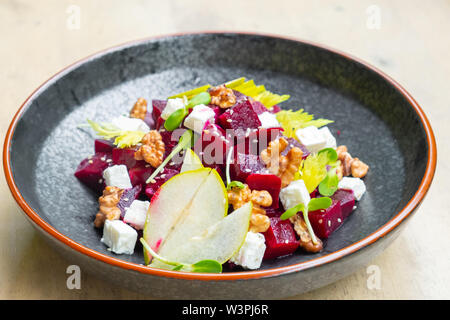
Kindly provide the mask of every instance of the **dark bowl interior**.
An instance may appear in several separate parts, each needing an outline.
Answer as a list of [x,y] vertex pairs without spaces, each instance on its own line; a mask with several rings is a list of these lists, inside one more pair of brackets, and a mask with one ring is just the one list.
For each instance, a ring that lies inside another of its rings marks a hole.
[[102,121],[128,111],[138,97],[161,98],[207,83],[216,84],[243,76],[253,79],[273,92],[290,94],[292,99],[282,104],[282,108],[303,108],[314,115],[335,120],[330,127],[335,134],[339,130],[338,144],[347,144],[351,153],[369,164],[371,169],[365,180],[368,190],[356,210],[341,228],[328,239],[323,253],[308,255],[299,252],[291,256],[263,263],[262,269],[285,266],[322,256],[361,240],[388,222],[415,194],[425,172],[428,148],[425,131],[419,118],[402,94],[388,81],[358,62],[319,47],[290,40],[254,35],[230,34],[198,34],[149,40],[113,49],[69,68],[44,85],[30,100],[17,125],[11,144],[11,162],[14,179],[24,199],[42,218],[64,235],[87,247],[107,255],[139,264],[143,263],[142,251],[137,247],[134,255],[114,255],[100,241],[101,234],[92,225],[97,208],[97,196],[79,183],[72,174],[82,159],[93,153],[93,135],[76,128],[88,118]]

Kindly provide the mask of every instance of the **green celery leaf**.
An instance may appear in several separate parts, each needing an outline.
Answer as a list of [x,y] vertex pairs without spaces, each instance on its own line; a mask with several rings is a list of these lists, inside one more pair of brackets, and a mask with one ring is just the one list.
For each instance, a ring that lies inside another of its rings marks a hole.
[[335,121],[324,119],[320,119],[314,120],[314,116],[309,114],[302,109],[296,111],[288,110],[282,110],[275,114],[278,121],[282,126],[284,130],[283,134],[288,137],[296,138],[296,130],[310,126],[315,126],[319,128]]

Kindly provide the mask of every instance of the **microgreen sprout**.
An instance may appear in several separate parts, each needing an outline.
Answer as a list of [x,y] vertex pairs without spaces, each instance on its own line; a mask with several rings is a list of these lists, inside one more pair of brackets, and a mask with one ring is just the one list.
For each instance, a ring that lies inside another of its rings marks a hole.
[[314,244],[317,244],[317,238],[316,238],[313,230],[309,220],[308,213],[313,211],[325,209],[331,206],[332,202],[331,198],[327,197],[322,197],[318,198],[314,198],[310,200],[307,207],[302,203],[299,204],[285,211],[280,217],[281,220],[286,220],[294,216],[301,211],[309,233]]
[[153,258],[167,265],[173,266],[172,270],[177,271],[181,270],[191,272],[214,273],[222,273],[222,265],[218,261],[214,260],[202,260],[198,262],[193,264],[189,264],[177,262],[170,261],[160,256],[155,252],[151,248],[144,239],[145,238],[140,238],[140,241],[145,249]]

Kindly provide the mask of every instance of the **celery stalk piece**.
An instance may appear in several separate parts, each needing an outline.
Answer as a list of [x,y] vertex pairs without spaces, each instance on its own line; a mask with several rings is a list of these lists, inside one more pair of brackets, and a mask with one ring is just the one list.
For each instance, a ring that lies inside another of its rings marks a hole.
[[184,96],[185,96],[189,99],[195,95],[200,94],[198,93],[204,92],[212,86],[209,84],[208,84],[201,87],[196,88],[191,90],[180,93],[169,97],[169,99],[180,98],[181,98]]
[[225,85],[227,88],[234,89],[244,83],[246,79],[245,77],[240,77],[242,78],[239,78],[226,82]]

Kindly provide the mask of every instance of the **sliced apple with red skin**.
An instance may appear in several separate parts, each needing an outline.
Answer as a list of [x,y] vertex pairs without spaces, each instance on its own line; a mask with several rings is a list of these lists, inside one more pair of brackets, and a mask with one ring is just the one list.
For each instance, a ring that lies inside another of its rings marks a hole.
[[183,162],[180,172],[180,173],[188,171],[195,170],[202,168],[203,168],[202,162],[195,152],[191,149],[189,147],[185,152],[185,156]]
[[[161,252],[160,255],[166,259],[180,263],[187,264],[193,264],[203,260],[214,260],[222,264],[226,262],[238,252],[244,243],[248,231],[250,218],[253,205],[249,202],[215,224],[206,229],[202,232],[173,248],[168,252]],[[149,265],[158,268],[171,269],[174,268],[156,259]]]
[[[224,183],[216,171],[209,168],[203,168],[196,170],[183,172],[173,177],[165,183],[161,187],[153,197],[150,205],[144,230],[144,238],[148,245],[157,253],[170,260],[170,252],[193,236],[199,234],[207,228],[221,220],[226,216],[228,207],[227,192]],[[151,257],[145,252],[145,258],[147,265],[150,261]]]

